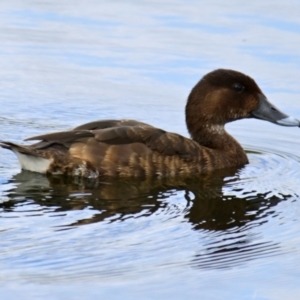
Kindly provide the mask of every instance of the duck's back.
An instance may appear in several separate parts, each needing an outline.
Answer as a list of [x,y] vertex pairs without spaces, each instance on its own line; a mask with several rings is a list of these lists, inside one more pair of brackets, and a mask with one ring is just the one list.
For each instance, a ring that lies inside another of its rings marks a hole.
[[144,123],[130,120],[106,120],[88,123],[80,126],[71,131],[60,132],[37,136],[27,139],[28,140],[38,140],[42,141],[33,145],[26,147],[27,153],[30,147],[32,154],[48,159],[52,161],[49,168],[48,173],[60,173],[90,177],[107,176],[151,176],[186,175],[207,168],[207,164],[210,160],[210,155],[195,142],[178,134],[167,132]]

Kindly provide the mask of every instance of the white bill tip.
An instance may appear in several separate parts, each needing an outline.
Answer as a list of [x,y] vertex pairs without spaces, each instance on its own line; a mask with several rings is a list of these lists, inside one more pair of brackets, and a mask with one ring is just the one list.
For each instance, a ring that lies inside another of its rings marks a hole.
[[300,126],[300,121],[293,117],[286,117],[288,118],[281,119],[276,121],[276,123],[284,126]]

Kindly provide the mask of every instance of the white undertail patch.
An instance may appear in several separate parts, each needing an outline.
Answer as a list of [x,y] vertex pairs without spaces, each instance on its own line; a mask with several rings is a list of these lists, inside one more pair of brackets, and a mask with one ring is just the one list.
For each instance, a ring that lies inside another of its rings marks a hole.
[[16,155],[19,161],[22,168],[22,169],[35,172],[42,173],[46,173],[49,168],[49,167],[52,162],[52,160],[43,158],[41,157],[34,156],[23,154],[14,149],[11,150],[16,154]]

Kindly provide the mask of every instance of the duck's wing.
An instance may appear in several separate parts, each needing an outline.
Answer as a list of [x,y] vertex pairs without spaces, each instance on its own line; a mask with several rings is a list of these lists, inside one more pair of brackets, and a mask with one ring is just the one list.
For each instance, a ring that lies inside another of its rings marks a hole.
[[[121,154],[122,152],[122,146],[127,146],[126,151],[129,151],[128,146],[134,147],[135,151],[141,151],[138,154],[142,155],[150,150],[159,152],[162,155],[170,156],[177,155],[186,160],[188,160],[198,153],[199,149],[199,145],[195,142],[178,134],[172,133],[150,126],[124,126],[119,126],[93,130],[76,130],[54,133],[32,137],[25,140],[38,140],[42,141],[32,146],[36,148],[41,149],[51,148],[54,145],[61,145],[68,149],[72,148],[72,153],[80,153],[79,149],[89,148],[96,155],[98,149],[102,147],[108,148],[110,146],[119,146]],[[137,148],[137,144],[141,146]]]
[[130,126],[143,126],[154,127],[146,123],[141,122],[134,120],[127,119],[117,120],[113,120],[109,119],[107,120],[100,120],[87,123],[84,124],[74,128],[73,130],[93,130],[109,128],[115,127]]

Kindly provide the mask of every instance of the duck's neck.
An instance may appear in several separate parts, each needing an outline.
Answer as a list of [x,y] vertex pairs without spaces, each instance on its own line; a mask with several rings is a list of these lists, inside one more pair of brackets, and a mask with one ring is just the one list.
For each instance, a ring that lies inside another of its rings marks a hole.
[[244,150],[238,142],[230,135],[226,131],[223,125],[215,125],[205,124],[203,125],[199,125],[195,128],[188,128],[192,138],[195,141],[200,145],[218,151],[222,152],[225,156],[237,166],[241,166],[248,163],[248,159]]
[[186,122],[188,130],[191,135],[192,139],[200,145],[208,148],[214,151],[218,151],[224,161],[224,165],[233,166],[242,166],[249,162],[245,152],[239,143],[230,135],[226,131],[224,127],[226,122],[228,122],[228,116],[223,114],[222,108],[216,107],[215,99],[219,97],[218,93],[205,95],[207,94],[199,88],[200,81],[192,91],[189,96],[186,106]]

